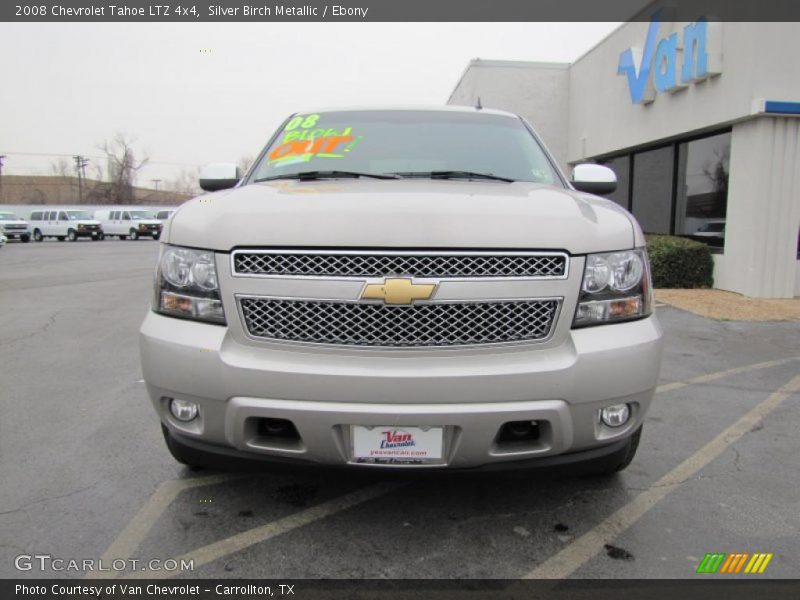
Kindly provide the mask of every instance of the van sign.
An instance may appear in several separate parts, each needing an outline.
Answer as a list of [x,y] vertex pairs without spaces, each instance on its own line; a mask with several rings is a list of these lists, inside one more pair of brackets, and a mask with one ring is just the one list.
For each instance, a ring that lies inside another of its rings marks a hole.
[[654,101],[657,92],[668,92],[672,93],[685,88],[691,83],[701,81],[721,73],[721,25],[717,22],[710,22],[704,17],[683,27],[682,36],[677,32],[673,32],[659,40],[661,9],[654,14],[649,25],[644,48],[631,47],[620,54],[617,75],[626,75],[632,104],[649,104]]

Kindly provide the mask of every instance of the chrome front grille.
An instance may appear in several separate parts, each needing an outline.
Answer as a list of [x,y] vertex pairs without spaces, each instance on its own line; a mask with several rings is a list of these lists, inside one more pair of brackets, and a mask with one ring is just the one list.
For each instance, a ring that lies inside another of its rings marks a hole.
[[566,254],[555,252],[396,252],[339,251],[240,250],[232,253],[233,275],[246,276],[354,277],[408,276],[422,278],[500,278],[505,277],[554,279],[567,277],[568,259]]
[[440,302],[398,306],[379,304],[321,300],[303,300],[256,297],[239,297],[239,304],[246,329],[252,337],[269,340],[354,346],[391,347],[434,347],[533,341],[543,341],[550,336],[560,302],[555,299],[473,302]]

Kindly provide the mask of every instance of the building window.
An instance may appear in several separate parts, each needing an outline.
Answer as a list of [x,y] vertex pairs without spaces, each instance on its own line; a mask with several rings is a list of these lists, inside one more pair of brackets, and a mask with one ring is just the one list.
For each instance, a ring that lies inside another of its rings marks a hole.
[[667,146],[651,150],[635,153],[633,159],[632,212],[640,224],[645,233],[671,234],[673,175],[673,166],[674,146]]
[[729,132],[679,144],[678,151],[678,162],[675,225],[675,234],[684,235],[722,249],[724,245],[731,136]]

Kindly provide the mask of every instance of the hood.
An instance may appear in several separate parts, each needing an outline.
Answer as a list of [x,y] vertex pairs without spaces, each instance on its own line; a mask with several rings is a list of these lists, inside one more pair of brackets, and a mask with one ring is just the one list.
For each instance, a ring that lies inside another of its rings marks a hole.
[[156,219],[138,219],[133,222],[135,222],[139,224],[150,225],[161,225],[162,223],[160,220]]
[[74,222],[79,225],[101,225],[100,221],[93,219],[79,219]]
[[445,180],[360,180],[304,182],[289,180],[249,185],[201,196],[181,206],[173,216],[167,241],[172,244],[226,251],[239,247],[327,247],[553,249],[578,254],[632,248],[636,229],[629,214],[611,201],[570,190],[531,183],[474,182]]
[[15,219],[13,220],[6,220],[0,221],[0,226],[17,225],[29,226],[28,222],[22,219]]

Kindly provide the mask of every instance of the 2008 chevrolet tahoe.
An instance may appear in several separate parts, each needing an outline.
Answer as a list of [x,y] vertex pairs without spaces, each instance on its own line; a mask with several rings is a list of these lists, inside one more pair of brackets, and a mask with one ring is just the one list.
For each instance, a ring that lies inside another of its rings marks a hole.
[[592,194],[613,191],[614,173],[600,165],[578,165],[569,183],[526,120],[495,110],[449,107],[432,109],[361,109],[304,112],[288,118],[242,179],[233,165],[213,164],[201,175],[201,186],[210,192],[179,207],[163,233],[152,307],[140,330],[143,374],[171,453],[181,462],[198,465],[214,455],[376,468],[424,469],[561,465],[587,461],[606,473],[623,469],[633,458],[658,378],[662,333],[652,309],[651,281],[643,234],[632,215],[612,202]]

